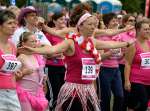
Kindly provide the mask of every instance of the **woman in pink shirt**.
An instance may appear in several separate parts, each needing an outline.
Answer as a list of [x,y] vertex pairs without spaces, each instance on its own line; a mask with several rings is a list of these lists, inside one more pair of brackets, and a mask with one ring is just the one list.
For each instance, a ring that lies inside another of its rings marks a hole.
[[[48,68],[48,79],[49,77],[48,82],[49,89],[50,91],[51,90],[50,87],[51,85],[52,89],[52,94],[51,94],[49,90],[48,92],[46,95],[46,96],[51,103],[52,101],[52,106],[49,106],[53,109],[55,108],[58,94],[61,87],[64,83],[65,69],[64,58],[63,54],[59,54],[55,57],[51,58],[47,58],[46,64],[46,68]],[[66,22],[65,15],[61,12],[57,13],[54,13],[54,15],[52,17],[51,25],[55,25],[53,27],[53,30],[58,31],[63,29],[66,28]],[[52,45],[55,45],[63,41],[63,39],[57,36],[50,34],[46,33],[46,36],[48,40],[49,40]]]
[[[7,10],[0,10],[0,111],[21,111],[21,109],[20,105],[16,91],[16,83],[15,76],[14,72],[18,71],[18,70],[21,66],[21,62],[17,60],[16,55],[16,48],[13,43],[10,42],[10,37],[14,32],[17,26],[16,18],[14,14],[11,12]],[[18,74],[22,74],[20,73],[15,73]]]
[[[110,54],[108,58],[102,61],[102,65],[101,65],[99,77],[101,93],[101,103],[100,101],[101,107],[101,111],[110,111],[110,106],[111,92],[112,92],[114,96],[113,105],[113,111],[121,111],[122,109],[124,96],[123,95],[123,89],[122,85],[121,74],[119,68],[119,64],[118,60],[120,59],[121,53],[121,48],[117,48],[119,49],[107,49],[103,51],[105,52],[113,50],[116,50],[116,53],[114,53]],[[103,19],[104,23],[108,30],[109,29],[117,29],[118,27],[118,23],[116,14],[112,13],[107,14],[103,15]],[[119,36],[119,33],[118,35],[110,37],[109,36],[105,36],[99,37],[99,40],[108,41],[118,41],[113,39],[117,36]]]
[[137,39],[136,43],[129,47],[127,51],[125,57],[126,55],[125,72],[125,89],[130,92],[128,104],[129,109],[132,111],[146,111],[147,105],[148,105],[148,101],[150,98],[150,52],[150,44],[149,40],[150,30],[149,21],[144,21],[144,20],[137,23],[136,22],[135,28],[136,26]]

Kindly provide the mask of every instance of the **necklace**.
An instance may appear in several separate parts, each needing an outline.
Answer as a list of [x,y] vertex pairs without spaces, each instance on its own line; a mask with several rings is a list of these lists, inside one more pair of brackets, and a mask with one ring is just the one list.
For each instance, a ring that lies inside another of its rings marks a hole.
[[100,54],[95,47],[92,40],[91,41],[91,37],[90,37],[85,40],[84,37],[74,33],[69,33],[68,35],[67,33],[67,37],[66,35],[67,39],[72,39],[76,42],[77,42],[80,47],[84,50],[88,52],[92,55],[95,60],[96,64],[99,64],[101,61],[101,55]]

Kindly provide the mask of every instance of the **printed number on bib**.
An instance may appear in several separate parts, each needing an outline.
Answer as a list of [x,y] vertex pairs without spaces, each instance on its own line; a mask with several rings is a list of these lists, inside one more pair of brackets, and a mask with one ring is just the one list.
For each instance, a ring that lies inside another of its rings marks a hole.
[[2,55],[3,60],[4,58],[4,63],[1,69],[2,71],[9,72],[13,72],[17,70],[21,67],[21,63],[19,60],[18,62],[15,55],[7,54],[6,55]]
[[150,69],[150,52],[146,53],[142,53],[140,54],[141,58],[141,67],[145,69]]
[[118,49],[109,49],[113,52],[115,53],[113,54],[112,55],[110,58],[113,59],[119,59],[121,56],[122,55],[121,48],[116,48]]
[[82,58],[82,79],[87,80],[95,80],[96,78],[96,67],[95,60],[92,58]]

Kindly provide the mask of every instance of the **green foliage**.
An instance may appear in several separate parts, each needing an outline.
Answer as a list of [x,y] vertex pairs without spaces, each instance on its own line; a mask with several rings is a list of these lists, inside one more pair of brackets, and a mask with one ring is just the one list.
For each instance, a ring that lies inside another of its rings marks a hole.
[[[22,6],[26,5],[27,1],[28,0],[16,0],[16,4],[18,7],[22,7]],[[10,4],[10,0],[0,0],[0,4],[3,5],[9,6]]]
[[[120,0],[123,4],[123,10],[125,10],[130,13],[136,12],[140,13],[144,13],[145,7],[145,1],[147,0]],[[16,0],[16,3],[18,7],[21,7],[26,5],[30,2],[28,1],[33,1],[31,0]],[[0,0],[0,3],[8,6],[10,4],[9,0]],[[68,6],[66,2],[63,2],[66,0],[56,0],[59,1],[62,5],[67,6]],[[72,0],[74,1],[70,3],[69,6],[72,5],[74,5],[77,1],[77,4],[79,0]],[[49,1],[49,2],[53,0],[35,0],[38,1]]]
[[144,13],[145,7],[145,0],[120,0],[123,4],[123,10],[125,10],[130,13],[136,12],[140,13]]
[[22,7],[26,5],[27,4],[27,0],[16,0],[16,3],[18,7]]

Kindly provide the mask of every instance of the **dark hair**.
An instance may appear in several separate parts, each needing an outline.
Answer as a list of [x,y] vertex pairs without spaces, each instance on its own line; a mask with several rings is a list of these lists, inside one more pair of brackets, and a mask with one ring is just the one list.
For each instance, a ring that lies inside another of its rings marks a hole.
[[70,22],[70,26],[74,27],[74,25],[75,27],[77,23],[81,16],[85,14],[87,12],[92,13],[92,8],[90,4],[88,3],[81,3],[76,6],[74,8],[71,13],[70,20],[69,24]]
[[8,10],[0,10],[0,25],[1,25],[5,22],[10,19],[16,19],[16,17],[14,13]]
[[110,14],[104,14],[103,17],[103,21],[105,26],[108,27],[109,23],[113,18],[117,18],[117,15],[113,13],[108,13]]
[[18,45],[17,46],[17,47],[21,47],[22,46],[22,42],[26,42],[29,38],[30,35],[33,35],[33,33],[29,32],[23,32],[20,36]]
[[23,8],[20,13],[18,17],[18,22],[20,26],[25,26],[26,24],[25,19],[24,21],[24,17],[25,17],[30,13],[34,13],[38,14],[38,11],[35,9],[27,8]]
[[149,20],[141,20],[143,21],[136,22],[135,26],[136,32],[139,32],[140,28],[141,30],[142,24],[149,24],[150,22]]
[[48,26],[51,27],[55,27],[55,25],[53,21],[59,19],[59,18],[64,16],[64,13],[60,12],[59,13],[55,13],[52,17],[53,18],[49,21]]
[[122,21],[123,25],[125,25],[125,24],[128,20],[130,17],[135,17],[135,16],[131,14],[126,14],[128,15],[124,15]]

